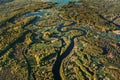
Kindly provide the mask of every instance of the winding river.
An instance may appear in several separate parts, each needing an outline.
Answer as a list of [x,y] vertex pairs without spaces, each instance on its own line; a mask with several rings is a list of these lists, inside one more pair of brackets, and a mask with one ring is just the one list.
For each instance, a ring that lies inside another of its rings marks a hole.
[[[57,15],[57,17],[61,20],[66,21],[71,23],[71,24],[64,26],[64,23],[60,23],[57,29],[58,32],[64,32],[65,33],[70,31],[71,30],[76,30],[82,32],[81,34],[74,36],[70,39],[70,43],[66,50],[61,54],[63,55],[60,55],[62,49],[65,45],[64,44],[65,42],[61,36],[57,37],[60,41],[61,39],[62,45],[63,46],[61,46],[59,51],[57,53],[57,57],[52,69],[52,72],[54,76],[54,80],[63,80],[61,79],[60,70],[61,64],[63,60],[64,59],[70,54],[74,47],[74,42],[75,44],[74,40],[75,38],[80,37],[86,35],[86,31],[82,29],[78,28],[68,28],[66,27],[70,26],[74,26],[78,23],[71,20],[67,20],[61,17],[59,12]],[[37,17],[37,21],[36,19],[35,22],[32,24],[35,24],[40,18],[40,16],[44,16],[47,12],[47,10],[45,13],[44,9],[42,13],[42,11],[40,11],[33,13],[26,14],[26,17],[28,17],[32,16],[37,15],[38,19]],[[65,4],[69,2],[70,1],[76,1],[74,0],[57,0],[59,4],[60,3]],[[65,26],[67,29],[63,31],[62,30],[63,26],[64,28]],[[53,2],[56,0],[48,0]]]
[[[71,30],[77,30],[77,31],[81,31],[83,33],[79,35],[74,36],[70,40],[71,41],[68,47],[67,47],[67,49],[63,52],[62,55],[60,55],[60,51],[59,51],[57,58],[54,65],[53,65],[52,71],[54,75],[54,80],[62,80],[60,75],[60,67],[61,67],[61,64],[64,58],[66,58],[70,54],[74,47],[74,40],[75,38],[86,35],[86,31],[85,30],[79,29],[78,28],[68,28],[65,31],[62,31],[62,29],[63,27],[72,26],[76,25],[78,23],[75,22],[70,20],[65,20],[64,18],[60,17],[60,14],[58,14],[58,16],[61,19],[65,21],[72,22],[72,23],[66,26],[64,26],[63,24],[60,24],[59,27],[57,29],[59,32],[67,32]],[[63,39],[62,39],[62,42],[63,42]],[[60,50],[61,50],[61,49]]]

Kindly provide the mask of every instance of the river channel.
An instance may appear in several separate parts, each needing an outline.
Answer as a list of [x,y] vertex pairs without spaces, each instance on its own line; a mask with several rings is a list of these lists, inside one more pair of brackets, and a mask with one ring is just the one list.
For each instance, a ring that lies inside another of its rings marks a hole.
[[[86,35],[86,31],[82,29],[78,28],[68,28],[64,31],[62,31],[63,26],[64,27],[70,26],[74,26],[78,23],[71,20],[66,20],[60,16],[60,11],[57,15],[57,17],[61,20],[66,21],[71,23],[71,24],[64,26],[64,23],[60,23],[57,28],[57,31],[60,32],[64,32],[65,33],[70,31],[71,30],[76,30],[81,32],[81,34],[74,36],[70,39],[70,43],[66,50],[61,54],[63,55],[60,55],[62,47],[65,45],[62,45],[61,49],[60,47],[60,51],[57,52],[57,57],[52,69],[52,72],[54,76],[54,80],[62,80],[61,77],[60,73],[60,69],[63,59],[65,58],[70,54],[74,47],[74,39],[78,37],[85,36]],[[29,13],[24,16],[28,17],[33,16],[37,16],[36,20],[33,22],[33,26],[34,25],[38,22],[36,21],[39,21],[41,17],[45,17],[45,14],[50,13],[50,10],[39,10],[41,11],[32,12],[34,13]],[[77,1],[75,0],[45,0],[49,2],[49,1],[52,2],[57,2],[58,3],[57,7],[61,7],[59,6],[67,4],[69,1]],[[62,44],[65,42],[62,38],[63,37],[58,37],[59,40],[61,40]]]

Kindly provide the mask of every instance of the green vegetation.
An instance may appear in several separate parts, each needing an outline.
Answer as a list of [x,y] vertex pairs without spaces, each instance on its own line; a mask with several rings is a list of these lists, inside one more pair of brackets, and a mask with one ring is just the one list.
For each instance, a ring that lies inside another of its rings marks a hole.
[[5,0],[4,4],[0,4],[0,80],[45,80],[59,80],[60,78],[63,80],[120,80],[120,44],[119,40],[120,40],[119,34],[112,33],[119,28],[119,19],[116,23],[116,20],[120,18],[120,11],[119,7],[120,1],[116,0],[115,1],[99,0],[79,0],[76,2],[70,2],[57,8],[55,2],[44,2],[37,0],[28,1],[20,0],[11,0],[10,1]]

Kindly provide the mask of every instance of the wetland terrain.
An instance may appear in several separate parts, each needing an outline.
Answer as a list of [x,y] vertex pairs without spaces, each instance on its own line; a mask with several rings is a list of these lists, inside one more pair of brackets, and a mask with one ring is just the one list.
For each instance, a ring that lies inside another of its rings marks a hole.
[[120,80],[120,11],[119,7],[120,1],[118,0],[61,0],[1,0],[0,3],[0,80]]

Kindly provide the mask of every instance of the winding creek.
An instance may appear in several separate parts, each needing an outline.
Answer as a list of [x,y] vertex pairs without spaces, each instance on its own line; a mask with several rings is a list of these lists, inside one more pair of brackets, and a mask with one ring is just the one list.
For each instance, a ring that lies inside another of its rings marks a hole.
[[[82,34],[75,36],[74,36],[69,40],[71,41],[69,45],[66,50],[62,53],[62,54],[61,56],[59,51],[57,58],[53,67],[52,71],[54,75],[54,80],[62,80],[60,74],[60,70],[61,64],[64,58],[65,58],[70,54],[74,47],[74,39],[78,37],[86,35],[86,31],[81,29],[73,28],[67,28],[67,30],[66,31],[62,31],[62,28],[65,27],[67,27],[62,24],[60,24],[57,30],[60,32],[67,32],[71,30],[75,30],[83,32],[82,33]],[[63,18],[59,16],[59,15],[58,13],[58,17],[63,20],[70,22],[73,22],[70,24],[66,26],[73,26],[77,24],[76,22],[70,20],[66,20]],[[63,42],[63,41],[62,40],[62,42]],[[61,49],[60,48],[60,50],[61,50]]]
[[[52,38],[56,38],[62,42],[62,46],[60,48],[58,52],[57,50],[57,57],[55,63],[53,64],[52,71],[54,79],[55,80],[62,80],[60,72],[60,69],[63,61],[72,51],[75,46],[75,39],[79,37],[84,36],[87,34],[86,30],[81,28],[69,28],[69,26],[73,26],[73,27],[77,25],[78,25],[78,23],[74,21],[65,19],[64,18],[60,16],[61,12],[58,12],[57,15],[58,18],[63,21],[62,23],[60,23],[58,22],[57,30],[59,33],[63,33],[67,34],[66,33],[72,30],[75,30],[82,33],[77,35],[76,35],[70,38],[70,43],[65,51],[61,54],[62,48],[66,45],[64,39],[63,40],[62,36],[49,37]],[[40,21],[41,18],[46,18],[46,16],[44,15],[48,14],[52,15],[51,12],[53,11],[49,11],[52,9],[44,9],[46,10],[42,10],[30,13],[25,14],[25,18],[26,17],[36,16],[36,18],[32,23],[32,25],[39,26],[39,25],[35,24],[39,21]],[[8,46],[2,51],[1,52],[0,58],[5,53],[6,53],[9,48],[10,50],[10,48],[15,46],[16,43],[21,42],[25,39],[25,35],[29,33],[30,32],[32,31],[29,30],[25,32],[18,38],[12,43]],[[22,54],[26,62],[28,73],[28,77],[27,75],[28,80],[31,80],[31,74],[34,80],[36,80],[35,73],[32,73],[31,64],[30,66],[29,58],[28,60],[26,54],[24,54],[27,49],[22,53]],[[75,0],[56,0],[58,1],[54,0],[45,0],[47,1],[54,2],[58,2],[58,5],[55,7],[61,7],[59,6],[64,5],[66,4],[70,1],[77,1]],[[116,24],[112,21],[110,21],[103,17],[102,15],[98,14],[101,18],[115,25],[119,28],[120,26]],[[69,22],[71,23],[67,25],[64,25],[64,22]],[[66,28],[65,30],[61,30],[64,28]],[[41,40],[45,41],[44,40],[44,39],[41,38]],[[113,19],[116,20],[116,19],[117,18]],[[97,34],[96,32],[95,34]]]
[[[86,31],[82,29],[78,28],[68,28],[64,31],[62,31],[62,29],[63,27],[74,26],[78,23],[71,20],[67,20],[61,17],[59,12],[57,15],[57,16],[59,19],[64,21],[71,22],[71,24],[64,26],[64,23],[59,24],[58,29],[57,27],[57,31],[63,33],[64,32],[65,33],[70,31],[71,30],[76,30],[82,32],[81,34],[74,36],[70,39],[70,43],[66,50],[61,54],[63,55],[60,55],[62,48],[63,47],[65,42],[62,38],[61,36],[57,37],[60,41],[61,39],[62,45],[63,46],[61,46],[59,51],[57,53],[57,57],[52,69],[52,72],[54,76],[54,80],[62,80],[61,77],[60,73],[60,69],[63,59],[64,59],[70,54],[74,47],[75,41],[74,43],[74,39],[78,37],[85,36],[86,35]],[[28,17],[33,16],[37,16],[36,20],[33,22],[33,25],[35,25],[38,20],[39,22],[39,20],[42,15],[43,18],[45,14],[48,13],[47,11],[43,10],[42,11],[38,11],[33,13],[29,13],[24,16]],[[64,3],[65,4],[69,2],[70,1],[76,1],[74,0],[64,0],[63,2],[60,0],[58,0],[58,3],[62,3],[63,4]],[[54,0],[51,1],[54,2]]]
[[[74,41],[76,37],[77,38],[83,36],[85,36],[87,34],[85,30],[84,29],[76,28],[69,28],[69,26],[74,26],[78,24],[78,23],[71,20],[67,20],[60,16],[61,12],[58,12],[56,16],[61,20],[63,21],[62,23],[58,23],[57,31],[61,33],[67,34],[66,33],[72,30],[75,30],[81,32],[81,34],[74,36],[71,38],[70,39],[70,43],[67,48],[62,54],[63,55],[60,55],[61,53],[62,48],[66,45],[64,44],[65,42],[63,38],[61,37],[63,36],[51,37],[52,38],[56,38],[60,40],[61,40],[62,44],[62,46],[61,46],[59,51],[57,51],[57,57],[55,62],[52,68],[52,72],[54,76],[54,80],[62,80],[60,72],[60,68],[63,61],[63,59],[65,59],[72,51],[74,47],[75,43]],[[36,20],[33,21],[35,22],[31,23],[36,26],[40,26],[36,24],[39,20],[40,21],[41,18],[46,18],[46,16],[44,15],[48,14],[52,15],[51,11],[52,13],[51,9],[46,9],[48,10],[44,9],[46,10],[42,10],[26,14],[25,16],[28,17],[32,16],[36,16]],[[77,1],[75,0],[56,0],[58,1],[54,0],[48,0],[46,1],[54,2],[58,2],[58,5],[56,7],[58,8],[62,5],[66,4],[70,1]],[[29,70],[31,68],[29,68],[29,61],[27,61],[27,58],[26,60],[28,64],[28,67],[29,69],[28,70],[29,75],[28,74],[28,79],[30,79],[31,70]],[[120,26],[116,24],[110,21],[109,21],[99,14],[98,14],[101,18],[109,22],[110,23],[112,23],[119,27]],[[65,26],[63,22],[70,22],[70,24],[66,25]],[[33,76],[34,80],[36,80],[34,73]],[[61,30],[64,28],[66,28],[66,30]],[[95,34],[97,34],[96,32]],[[45,43],[47,43],[46,41]]]

